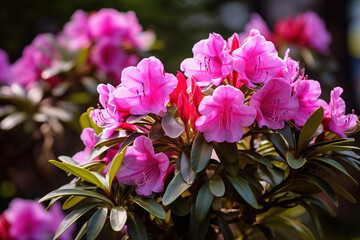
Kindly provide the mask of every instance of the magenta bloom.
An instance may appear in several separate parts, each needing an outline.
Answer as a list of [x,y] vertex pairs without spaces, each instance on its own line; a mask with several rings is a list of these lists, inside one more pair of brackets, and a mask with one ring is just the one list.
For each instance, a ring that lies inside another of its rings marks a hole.
[[64,25],[63,34],[62,36],[66,42],[66,46],[71,50],[77,50],[90,47],[91,43],[91,41],[88,24],[88,18],[87,14],[83,11],[81,10],[77,10],[72,16],[70,21]]
[[283,72],[283,76],[282,77],[286,79],[289,83],[293,83],[299,73],[299,62],[297,61],[295,61],[289,57],[289,55],[290,49],[287,49],[285,53],[285,55],[283,61],[286,67],[285,68]]
[[272,33],[267,24],[261,16],[262,15],[260,15],[256,13],[252,13],[250,16],[250,21],[245,25],[243,33],[241,33],[239,37],[240,37],[241,42],[245,40],[248,36],[252,29],[257,29],[260,33],[261,35],[265,37],[266,40],[270,41],[274,40],[271,38],[273,38]]
[[176,88],[178,80],[174,75],[165,73],[163,65],[160,60],[154,57],[146,58],[139,62],[138,67],[129,67],[123,70],[122,75],[122,86],[118,87],[114,92],[114,97],[117,103],[125,108],[128,108],[131,114],[138,115],[152,113],[157,114],[166,110],[165,104],[169,101],[169,94]]
[[137,55],[133,54],[129,54],[121,48],[121,44],[119,39],[112,38],[104,37],[100,39],[94,46],[91,53],[91,60],[97,67],[99,71],[104,73],[108,75],[112,79],[118,83],[122,82],[121,81],[121,73],[123,69],[129,66],[133,66],[137,64],[139,59],[138,59]]
[[155,154],[153,146],[151,140],[144,136],[139,136],[141,137],[136,138],[133,145],[127,149],[125,156],[122,163],[122,166],[117,173],[116,177],[118,181],[126,185],[137,185],[136,192],[137,194],[146,196],[150,195],[154,192],[159,192],[163,191],[166,174],[169,167],[169,160],[165,153],[160,152],[160,153]]
[[212,96],[207,96],[200,102],[199,111],[203,116],[197,119],[195,125],[197,130],[204,133],[205,140],[209,142],[213,141],[220,142],[226,141],[227,142],[236,142],[240,141],[243,135],[243,126],[249,126],[255,121],[256,112],[254,108],[249,106],[244,105],[244,96],[241,91],[231,86],[221,86],[216,88]]
[[[47,212],[43,206],[35,201],[31,200],[26,200],[18,198],[14,198],[10,204],[8,209],[4,213],[6,219],[10,226],[8,230],[9,231],[8,235],[12,238],[18,240],[43,239],[52,239],[58,227],[62,221],[65,216],[61,209],[61,207],[57,202],[51,207],[50,211]],[[72,239],[72,234],[75,229],[74,227],[70,227],[59,239]]]
[[283,79],[279,78],[275,78],[270,80],[258,91],[253,94],[250,101],[249,105],[255,108],[257,113],[256,119],[260,128],[266,126],[272,129],[282,129],[284,126],[284,121],[287,121],[294,117],[298,110],[299,105],[298,101],[292,94],[292,89],[290,84]]
[[346,138],[345,133],[349,133],[353,131],[357,128],[358,117],[354,114],[354,110],[351,114],[345,114],[346,108],[345,102],[340,96],[344,90],[340,87],[335,87],[331,92],[331,96],[329,105],[325,106],[324,120],[323,121],[324,127],[337,134],[342,138]]
[[282,59],[278,57],[278,54],[273,43],[265,39],[257,30],[253,30],[240,48],[235,50],[233,53],[234,61],[234,68],[239,74],[239,78],[248,86],[253,87],[255,83],[264,83],[274,77],[279,77],[285,67]]
[[202,87],[207,86],[212,83],[217,87],[221,82],[224,79],[233,71],[232,62],[233,61],[228,49],[227,42],[218,34],[214,33],[210,34],[208,39],[202,40],[195,44],[192,50],[195,57],[185,59],[181,64],[180,69],[185,72],[186,77],[193,77],[196,82]]
[[106,84],[100,84],[97,88],[99,95],[99,100],[104,109],[95,109],[90,112],[90,116],[96,125],[103,128],[103,133],[105,138],[109,138],[113,133],[117,129],[124,123],[125,118],[129,116],[129,109],[122,105],[117,103],[114,97],[115,88],[110,84],[104,85]]
[[9,68],[10,64],[8,58],[8,56],[6,52],[0,49],[0,83],[3,83],[8,84],[9,82]]
[[293,93],[294,97],[298,100],[299,104],[298,112],[293,118],[297,126],[303,126],[306,121],[317,108],[322,105],[327,104],[323,100],[319,99],[321,92],[321,87],[319,82],[312,80],[302,79],[298,79],[293,85]]

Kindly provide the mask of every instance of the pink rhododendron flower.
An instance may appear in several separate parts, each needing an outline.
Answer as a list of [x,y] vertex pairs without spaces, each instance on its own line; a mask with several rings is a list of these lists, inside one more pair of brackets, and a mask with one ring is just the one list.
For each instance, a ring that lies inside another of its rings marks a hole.
[[66,46],[71,50],[78,50],[80,49],[87,48],[91,45],[91,41],[88,24],[88,17],[86,13],[85,12],[81,10],[77,10],[72,16],[70,22],[66,23],[64,27],[62,36],[66,42]]
[[270,80],[258,91],[253,94],[250,100],[249,105],[255,108],[257,113],[256,119],[260,128],[266,126],[272,129],[282,129],[284,126],[284,121],[287,121],[294,117],[298,110],[299,105],[298,101],[292,94],[292,90],[291,85],[281,78],[275,78]]
[[123,184],[130,185],[137,185],[136,192],[137,194],[146,196],[150,195],[154,192],[159,192],[163,191],[166,174],[169,167],[169,160],[165,153],[160,152],[160,153],[155,154],[153,146],[151,140],[144,136],[140,136],[135,139],[133,146],[128,147],[120,169],[119,170],[116,175],[117,180]]
[[273,77],[277,77],[281,74],[285,67],[282,59],[278,57],[278,54],[273,43],[267,40],[256,30],[252,30],[248,38],[246,39],[241,47],[233,52],[234,62],[234,68],[239,74],[240,80],[244,82],[246,86],[254,87],[256,83],[264,83],[269,80]]
[[[16,198],[15,197],[10,204],[8,209],[4,211],[4,216],[9,224],[8,235],[13,239],[21,240],[40,239],[44,240],[48,239],[52,239],[58,227],[62,221],[65,216],[61,209],[60,203],[56,203],[51,207],[50,211],[46,211],[44,207],[40,204],[35,201],[31,200],[27,200]],[[72,234],[75,229],[73,225],[62,235],[61,235],[60,239],[72,239]]]
[[[95,109],[90,112],[90,116],[96,125],[103,128],[103,133],[105,138],[109,138],[113,133],[117,129],[122,126],[127,125],[123,122],[129,115],[129,109],[122,105],[123,104],[118,104],[114,96],[115,88],[110,84],[104,85],[106,84],[100,84],[97,88],[99,95],[99,100],[104,109]],[[124,127],[130,127],[129,125]]]
[[8,58],[8,56],[6,52],[0,49],[0,83],[3,83],[8,84],[9,82],[9,68],[10,64]]
[[327,104],[323,100],[319,99],[321,92],[321,87],[319,82],[317,81],[301,78],[293,84],[293,93],[294,97],[298,100],[299,104],[298,112],[293,118],[297,126],[303,126],[306,121],[317,108],[322,105]]
[[185,59],[181,64],[180,69],[185,72],[186,77],[193,77],[196,82],[202,87],[207,86],[211,84],[218,86],[221,82],[224,79],[231,73],[233,69],[232,64],[232,56],[228,53],[227,42],[218,34],[214,33],[210,34],[208,39],[202,40],[195,44],[192,50],[195,57]]
[[135,115],[139,115],[151,113],[157,114],[166,110],[165,104],[169,101],[169,94],[174,90],[177,85],[178,80],[174,75],[165,73],[163,65],[160,60],[154,57],[146,58],[139,62],[138,67],[129,67],[123,70],[122,75],[122,85],[114,91],[114,97],[119,105],[129,109],[130,113]]
[[281,73],[283,74],[282,77],[286,79],[289,83],[293,83],[296,78],[299,74],[299,62],[297,61],[295,61],[289,57],[289,55],[290,49],[287,49],[285,53],[285,55],[283,61],[285,65],[285,68],[283,72]]
[[344,90],[340,87],[335,87],[331,92],[330,104],[324,106],[324,111],[325,109],[324,115],[323,124],[325,128],[337,134],[342,138],[346,138],[345,133],[349,133],[353,131],[357,128],[357,124],[358,118],[353,112],[350,114],[345,115],[346,107],[345,102],[340,96]]
[[129,54],[121,48],[120,42],[118,39],[112,38],[104,37],[97,42],[94,46],[91,53],[91,58],[92,62],[96,65],[99,71],[104,73],[111,77],[115,81],[120,84],[121,80],[121,73],[123,69],[129,66],[135,66],[139,59],[136,54]]
[[256,112],[254,108],[249,106],[244,105],[244,96],[241,91],[231,86],[221,86],[216,88],[212,96],[207,96],[200,102],[199,111],[203,116],[198,118],[195,124],[198,131],[203,132],[205,139],[209,142],[213,141],[220,142],[226,141],[227,142],[236,142],[240,141],[243,135],[243,126],[249,126],[255,121]]
[[245,25],[243,33],[239,34],[240,41],[243,42],[248,36],[252,29],[257,29],[260,33],[261,35],[265,37],[265,39],[269,41],[273,41],[273,38],[272,33],[267,24],[264,20],[260,15],[256,13],[252,13],[250,16],[250,21]]
[[294,44],[306,47],[311,48],[321,53],[325,53],[328,51],[329,45],[331,41],[331,35],[326,29],[325,23],[319,17],[316,13],[312,12],[307,12],[295,17],[289,17],[283,20],[277,22],[275,26],[274,31],[278,38],[288,43]]

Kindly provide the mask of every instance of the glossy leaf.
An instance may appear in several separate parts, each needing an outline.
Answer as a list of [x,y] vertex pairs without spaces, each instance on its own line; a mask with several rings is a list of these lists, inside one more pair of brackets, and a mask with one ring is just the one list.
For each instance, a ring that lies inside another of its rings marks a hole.
[[257,189],[262,192],[264,189],[264,188],[259,181],[254,175],[250,174],[242,174],[241,176]]
[[324,110],[321,106],[315,110],[305,123],[300,133],[298,141],[298,145],[297,152],[298,152],[302,151],[313,138],[313,136],[316,131],[319,127],[323,119],[324,114]]
[[160,121],[158,121],[153,124],[152,125],[150,129],[148,134],[148,138],[152,141],[156,141],[157,140],[162,136],[163,136],[165,132],[164,131],[163,129]]
[[185,183],[181,176],[181,174],[180,172],[176,174],[167,187],[164,194],[163,199],[162,201],[164,205],[168,205],[171,203],[187,189],[192,185]]
[[223,142],[221,143],[213,142],[213,145],[219,157],[222,156],[222,159],[220,160],[225,160],[228,162],[232,163],[236,163],[238,160],[238,150],[236,144],[237,143],[233,143]]
[[176,107],[170,107],[164,115],[164,116],[162,119],[162,125],[163,129],[168,136],[172,138],[176,138],[180,136],[180,135],[185,129],[184,125],[183,125],[177,120],[173,117],[173,115],[176,109]]
[[337,214],[336,213],[330,205],[326,202],[325,201],[315,197],[311,196],[307,196],[303,197],[303,200],[310,202],[312,205],[316,206],[326,213],[332,217],[336,217]]
[[280,130],[279,131],[280,134],[284,139],[291,147],[293,149],[295,149],[295,144],[292,131],[290,126],[286,123],[284,128]]
[[66,156],[59,156],[58,159],[63,162],[65,162],[72,165],[78,166],[80,164],[73,159],[73,158]]
[[213,175],[209,180],[209,188],[212,194],[217,197],[222,197],[225,193],[225,186],[223,181],[220,176],[216,174],[217,175]]
[[329,184],[322,179],[314,175],[310,175],[310,174],[304,176],[307,178],[322,191],[325,193],[334,204],[334,205],[338,207],[338,201],[336,196],[333,190]]
[[110,224],[113,230],[116,231],[121,231],[125,224],[127,220],[127,212],[122,206],[118,206],[116,207],[111,209],[110,216]]
[[145,231],[145,227],[143,224],[141,220],[135,213],[129,212],[128,214],[127,223],[126,221],[127,229],[128,233],[131,240],[146,240],[148,239],[146,229]]
[[69,209],[73,207],[87,197],[79,196],[71,196],[63,203],[62,208],[64,210]]
[[209,183],[207,182],[205,182],[200,188],[197,195],[196,199],[195,210],[196,217],[199,222],[201,222],[204,220],[208,213],[212,202],[214,197],[209,188]]
[[336,193],[340,195],[346,199],[350,202],[354,204],[356,204],[357,201],[356,200],[349,192],[340,185],[333,181],[329,179],[326,179],[326,180],[332,187]]
[[298,169],[302,167],[307,161],[307,159],[306,158],[302,158],[296,159],[293,154],[292,152],[288,151],[286,154],[286,159],[290,167],[294,169]]
[[240,176],[235,177],[227,176],[229,180],[234,187],[243,199],[253,207],[258,209],[258,205],[255,197],[249,185],[246,181],[245,179]]
[[217,215],[217,218],[220,229],[224,239],[227,240],[235,240],[235,238],[231,230],[231,229],[226,221],[221,215]]
[[204,139],[203,133],[199,133],[195,139],[191,149],[190,160],[192,168],[195,172],[201,172],[207,165],[210,159],[212,152],[212,145],[206,142],[205,137]]
[[171,209],[171,211],[175,214],[179,216],[184,216],[190,213],[190,207],[186,200],[180,196],[176,199],[176,200],[169,205]]
[[305,201],[301,201],[300,203],[301,205],[307,212],[310,216],[314,224],[315,228],[315,235],[317,238],[318,239],[323,239],[323,231],[318,215],[313,206],[309,204]]
[[115,176],[120,167],[121,164],[124,158],[126,151],[127,148],[124,148],[123,150],[114,157],[110,167],[109,170],[106,175],[106,179],[108,186],[108,190],[110,193],[111,189],[112,183]]
[[248,150],[243,150],[239,152],[241,157],[241,155],[245,155],[249,157],[255,161],[256,161],[270,168],[272,168],[272,165],[268,159],[256,152]]
[[89,221],[89,220],[85,222],[77,234],[74,240],[80,240],[85,236],[87,228]]
[[58,238],[78,219],[87,212],[97,206],[101,205],[101,203],[90,203],[85,205],[84,205],[74,210],[68,215],[65,218],[61,223],[56,232],[54,236],[54,240]]
[[274,133],[265,133],[264,135],[266,136],[273,145],[277,152],[284,158],[285,158],[286,154],[287,151],[289,150],[285,142],[281,136],[278,135],[280,134]]
[[194,182],[196,175],[194,171],[191,166],[189,157],[188,156],[185,152],[182,152],[181,156],[180,165],[180,169],[181,175],[183,179],[186,183],[191,184]]
[[105,223],[107,216],[108,212],[108,208],[101,208],[97,210],[90,219],[87,227],[86,238],[89,240],[95,240],[101,231]]
[[142,198],[138,196],[133,197],[131,200],[150,213],[155,216],[161,219],[166,219],[166,213],[162,206],[155,200],[150,198]]

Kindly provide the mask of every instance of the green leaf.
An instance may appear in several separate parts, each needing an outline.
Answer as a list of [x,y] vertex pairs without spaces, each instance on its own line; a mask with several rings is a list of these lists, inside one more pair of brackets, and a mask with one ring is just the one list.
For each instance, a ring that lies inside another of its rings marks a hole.
[[209,180],[209,187],[212,194],[217,197],[222,197],[225,193],[225,187],[224,183],[219,175],[215,174]]
[[87,227],[86,238],[89,240],[95,240],[101,231],[105,223],[107,216],[108,212],[108,208],[101,208],[97,210],[90,219]]
[[152,141],[156,141],[157,140],[165,134],[163,133],[165,133],[163,129],[160,121],[156,121],[151,127],[148,134],[148,138]]
[[281,129],[278,131],[285,141],[289,144],[292,149],[295,149],[295,144],[293,134],[291,128],[288,123],[285,123],[285,127],[282,129]]
[[72,165],[77,166],[80,164],[73,159],[73,158],[66,156],[59,156],[58,159],[63,162],[65,162]]
[[42,202],[61,196],[77,195],[82,196],[90,197],[99,199],[106,203],[110,206],[114,206],[113,205],[112,201],[105,196],[105,195],[92,191],[85,190],[73,188],[74,189],[61,189],[55,190],[49,193],[40,199],[38,202]]
[[181,175],[183,179],[186,183],[191,184],[194,182],[196,175],[194,171],[191,167],[190,160],[187,154],[186,154],[184,150],[181,155],[180,165],[180,169]]
[[329,184],[322,179],[314,175],[312,175],[308,174],[308,175],[303,176],[307,178],[315,185],[328,196],[331,201],[333,202],[336,207],[338,207],[338,201],[336,196],[333,190]]
[[241,174],[241,176],[257,189],[262,192],[264,189],[263,187],[259,181],[254,175],[250,174]]
[[122,206],[118,206],[116,207],[111,209],[110,216],[110,222],[111,226],[114,231],[121,231],[125,224],[127,220],[127,212]]
[[320,125],[323,119],[324,114],[324,110],[321,106],[315,110],[305,123],[301,131],[299,136],[298,143],[297,153],[300,153],[308,144],[315,136],[313,136]]
[[184,216],[190,213],[190,207],[186,200],[180,196],[176,199],[176,200],[169,205],[171,209],[171,211],[175,214],[179,216]]
[[317,198],[313,196],[306,196],[302,198],[304,199],[303,200],[310,202],[312,205],[317,207],[326,213],[330,216],[332,217],[336,217],[337,214],[336,213],[333,209],[328,203],[323,200]]
[[360,148],[353,146],[346,146],[336,145],[328,144],[330,145],[325,145],[321,147],[314,150],[307,154],[309,156],[315,156],[319,154],[323,154],[328,152],[341,151],[358,150],[360,150]]
[[[243,150],[239,151],[240,156],[241,155],[245,155],[249,157],[253,160],[258,162],[270,168],[272,168],[272,165],[268,159],[256,152],[248,150]],[[240,159],[241,161],[241,158]]]
[[180,136],[180,135],[185,129],[184,125],[183,125],[176,120],[173,116],[176,110],[176,107],[169,107],[167,111],[162,119],[162,125],[163,129],[168,136],[172,138],[176,138]]
[[286,159],[290,167],[294,169],[298,169],[302,167],[306,162],[307,160],[306,158],[302,158],[296,159],[293,154],[292,152],[288,151],[286,154]]
[[266,226],[263,224],[257,224],[256,226],[259,228],[266,238],[268,240],[276,240],[276,237],[274,231],[270,228]]
[[199,133],[201,134],[198,134],[193,143],[191,151],[190,158],[191,165],[195,172],[201,172],[207,165],[210,159],[212,152],[212,145],[206,142],[205,137],[204,139],[203,133]]
[[106,145],[99,148],[95,147],[92,149],[91,149],[90,153],[89,160],[92,160],[104,153],[109,149],[118,145],[118,143],[114,143],[110,145]]
[[167,187],[163,197],[163,199],[162,201],[164,205],[168,205],[171,203],[187,189],[191,186],[191,185],[184,182],[181,176],[181,174],[182,173],[178,172],[171,181]]
[[131,200],[150,213],[155,216],[161,219],[166,219],[166,213],[162,206],[155,200],[150,198],[142,198],[138,196],[133,197]]
[[217,215],[217,218],[220,229],[223,236],[224,240],[235,240],[235,238],[231,230],[231,229],[226,221],[221,215]]
[[240,176],[235,177],[227,176],[229,180],[234,187],[243,199],[253,207],[258,209],[258,205],[255,197],[249,185],[246,181],[245,179]]
[[273,145],[278,154],[285,159],[286,153],[289,149],[282,137],[279,134],[275,133],[264,133],[264,134],[266,137]]
[[358,185],[358,183],[346,170],[341,164],[334,160],[327,158],[318,157],[314,157],[313,160],[316,160],[327,164],[330,165],[340,171],[344,174],[357,185]]
[[98,134],[102,132],[102,128],[99,127],[93,122],[91,117],[90,116],[90,112],[94,109],[91,107],[89,107],[86,112],[81,115],[79,121],[80,121],[80,125],[82,129],[87,128],[93,128],[96,132],[96,134]]
[[108,186],[104,185],[105,181],[104,177],[100,175],[97,175],[90,171],[86,169],[63,162],[62,163],[54,160],[52,160],[48,161],[57,167],[67,172],[72,174],[77,177],[94,184],[100,188],[107,192]]
[[72,208],[74,206],[80,202],[87,197],[79,196],[70,196],[63,204],[62,209],[65,210]]
[[214,197],[209,188],[209,184],[207,180],[200,188],[196,198],[195,211],[196,216],[198,221],[201,222],[204,220],[208,213],[212,202]]
[[310,216],[314,224],[315,228],[315,235],[317,238],[318,239],[323,239],[323,231],[318,215],[315,211],[314,207],[310,204],[309,204],[305,201],[301,200],[300,202],[301,206],[305,209]]
[[65,218],[61,223],[56,232],[54,238],[55,239],[59,238],[74,222],[87,212],[93,208],[98,206],[102,204],[100,203],[90,203],[85,205],[84,205],[74,210],[68,215]]
[[111,189],[112,183],[115,176],[120,167],[121,164],[124,158],[126,151],[127,147],[126,147],[119,153],[114,157],[109,170],[106,175],[106,179],[108,186],[108,190],[110,193]]
[[87,227],[89,222],[89,220],[85,222],[79,231],[74,240],[79,240],[83,238],[84,235],[85,237]]
[[146,240],[148,239],[146,229],[145,231],[145,227],[143,224],[141,220],[135,213],[129,212],[126,224],[127,224],[127,229],[129,236],[131,240]]
[[219,157],[222,156],[222,159],[220,160],[224,160],[223,159],[230,163],[236,163],[238,160],[238,151],[236,143],[220,142],[222,143],[213,142],[213,145],[216,152]]
[[349,192],[340,185],[333,181],[329,179],[326,179],[326,180],[332,187],[336,193],[340,195],[346,199],[350,202],[354,204],[356,204],[357,201],[356,200]]

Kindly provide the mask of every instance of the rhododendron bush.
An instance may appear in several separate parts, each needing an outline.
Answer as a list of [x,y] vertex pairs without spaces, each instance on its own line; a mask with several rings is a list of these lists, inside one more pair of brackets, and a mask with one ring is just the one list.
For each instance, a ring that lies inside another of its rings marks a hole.
[[[289,57],[289,51],[283,56],[279,56],[274,44],[266,39],[258,30],[252,29],[247,37],[241,41],[236,33],[226,41],[221,35],[213,33],[193,46],[193,57],[184,60],[177,75],[167,73],[161,61],[155,57],[144,58],[135,66],[125,68],[122,72],[120,85],[101,84],[97,87],[100,105],[90,108],[79,118],[83,130],[81,136],[85,148],[71,157],[63,156],[50,162],[70,175],[71,182],[44,196],[39,202],[50,201],[50,206],[61,199],[65,209],[74,208],[57,229],[55,238],[59,237],[81,217],[85,222],[76,238],[96,239],[107,221],[119,237],[134,239],[246,239],[258,238],[281,239],[290,231],[303,239],[322,238],[321,224],[318,218],[318,209],[334,215],[333,205],[338,206],[338,197],[342,196],[351,202],[356,201],[337,179],[341,177],[358,184],[345,167],[351,167],[356,171],[360,170],[360,156],[355,153],[359,148],[352,145],[354,141],[349,135],[357,131],[358,119],[354,112],[347,113],[341,86],[331,90],[329,102],[322,100],[320,83],[308,77],[303,69],[299,70],[299,63]],[[312,232],[290,209],[297,209],[297,213],[307,211],[313,222]]]

